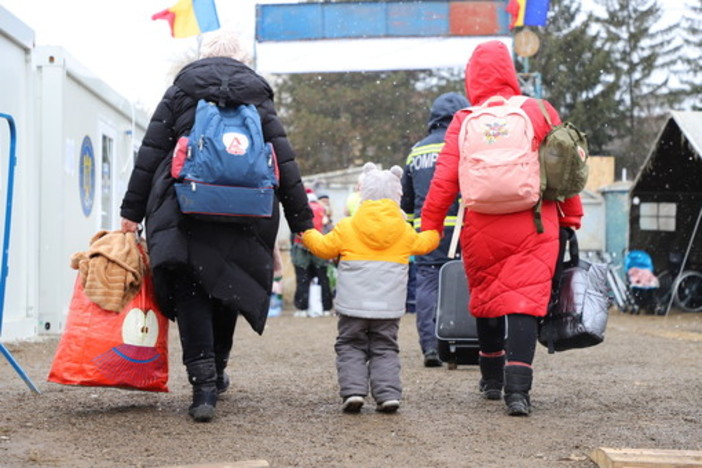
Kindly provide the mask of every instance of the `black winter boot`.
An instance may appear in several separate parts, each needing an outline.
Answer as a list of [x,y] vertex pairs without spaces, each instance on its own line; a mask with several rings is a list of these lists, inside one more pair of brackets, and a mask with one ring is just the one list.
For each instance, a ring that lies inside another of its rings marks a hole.
[[508,365],[504,367],[505,382],[504,389],[505,393],[504,397],[507,413],[511,416],[528,416],[531,411],[531,407],[529,393],[531,387],[533,375],[533,368],[519,365]]
[[210,358],[196,361],[187,365],[188,379],[193,388],[193,401],[189,409],[189,415],[197,422],[210,422],[214,416],[217,399],[217,388],[216,386],[217,376],[214,359]]
[[228,355],[215,355],[215,364],[217,376],[216,385],[218,395],[219,394],[224,393],[228,388],[230,384],[230,379],[228,375],[225,371],[228,363]]
[[500,400],[502,397],[502,392],[504,376],[504,369],[505,357],[504,354],[499,356],[486,356],[480,355],[479,360],[479,365],[481,373],[481,378],[479,384],[479,389],[482,394],[483,398],[490,400]]

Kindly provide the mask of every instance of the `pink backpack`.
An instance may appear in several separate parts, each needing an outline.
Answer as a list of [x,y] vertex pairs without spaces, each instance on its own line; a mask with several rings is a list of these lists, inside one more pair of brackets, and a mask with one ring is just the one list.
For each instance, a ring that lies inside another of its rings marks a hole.
[[459,137],[460,160],[459,165],[459,181],[462,198],[467,209],[486,214],[503,214],[517,212],[533,208],[539,203],[541,195],[541,179],[538,146],[535,140],[532,122],[521,107],[528,97],[518,95],[508,99],[498,96],[494,96],[481,106],[471,108],[471,112],[463,122]]

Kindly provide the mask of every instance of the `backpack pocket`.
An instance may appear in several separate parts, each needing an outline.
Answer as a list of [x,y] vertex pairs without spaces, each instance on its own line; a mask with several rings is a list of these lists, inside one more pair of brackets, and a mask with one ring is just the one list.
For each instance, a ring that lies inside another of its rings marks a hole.
[[185,214],[202,217],[202,219],[234,222],[245,221],[250,217],[268,218],[272,216],[276,190],[272,187],[264,188],[255,188],[232,186],[209,184],[191,180],[185,180],[174,184],[177,198],[181,211]]
[[188,155],[188,145],[189,141],[188,137],[180,137],[177,142],[174,150],[172,159],[171,168],[171,176],[175,179],[179,179],[182,175],[182,169],[184,165]]

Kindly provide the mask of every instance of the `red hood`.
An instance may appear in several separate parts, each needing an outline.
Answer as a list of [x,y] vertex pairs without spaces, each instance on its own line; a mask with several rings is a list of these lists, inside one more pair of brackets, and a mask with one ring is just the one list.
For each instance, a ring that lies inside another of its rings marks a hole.
[[507,98],[521,93],[515,67],[510,53],[506,45],[499,41],[493,40],[481,44],[476,47],[465,69],[465,81],[466,93],[472,105],[480,105],[487,99],[495,95],[500,95]]

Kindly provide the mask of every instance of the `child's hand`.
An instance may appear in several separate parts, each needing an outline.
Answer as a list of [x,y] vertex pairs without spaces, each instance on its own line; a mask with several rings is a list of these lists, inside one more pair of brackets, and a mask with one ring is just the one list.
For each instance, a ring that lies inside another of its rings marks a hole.
[[440,242],[441,236],[440,232],[436,230],[426,230],[418,234],[417,238],[417,242],[415,244],[414,255],[424,255],[434,250],[438,247]]
[[311,228],[298,235],[301,239],[304,245],[308,246],[311,237],[314,236],[320,232],[313,228]]
[[428,235],[430,244],[432,245],[432,250],[436,249],[439,245],[441,240],[442,233],[436,230],[428,230],[430,231],[425,231]]

